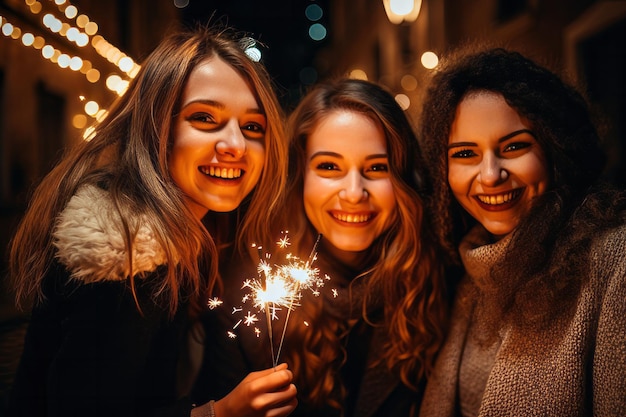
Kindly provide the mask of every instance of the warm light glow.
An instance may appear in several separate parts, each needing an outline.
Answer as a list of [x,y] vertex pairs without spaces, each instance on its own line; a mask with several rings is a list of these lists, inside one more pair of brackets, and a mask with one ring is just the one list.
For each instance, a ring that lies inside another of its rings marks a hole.
[[87,124],[87,117],[82,114],[78,114],[73,117],[72,122],[73,127],[77,128],[78,129],[83,129]]
[[92,36],[96,34],[98,30],[98,26],[95,22],[91,21],[87,23],[84,28],[87,34]]
[[130,57],[126,56],[122,58],[121,58],[118,63],[118,67],[123,71],[127,73],[131,70],[132,70],[134,64],[133,60]]
[[85,113],[91,116],[93,116],[97,113],[99,109],[99,104],[94,101],[89,101],[84,105]]
[[100,73],[97,69],[93,68],[88,71],[87,70],[86,76],[87,80],[92,83],[96,83],[100,78]]
[[105,118],[108,113],[109,112],[104,109],[100,109],[94,116],[98,122],[100,122]]
[[90,141],[95,135],[95,128],[92,126],[91,126],[86,129],[85,130],[83,134],[83,139],[87,141]]
[[11,34],[11,38],[14,39],[19,39],[21,36],[21,29],[15,26]]
[[72,19],[76,17],[78,12],[77,8],[75,6],[71,5],[65,9],[65,15],[68,19]]
[[49,59],[53,56],[54,52],[54,48],[53,47],[49,45],[45,45],[42,49],[42,56],[47,59]]
[[71,70],[76,71],[80,70],[82,67],[83,63],[81,58],[76,56],[75,56],[70,59],[70,61],[69,66]]
[[414,22],[418,17],[421,7],[422,0],[383,0],[384,7],[388,18],[391,23],[398,24],[405,22]]
[[349,78],[356,79],[364,80],[368,80],[368,76],[367,76],[366,72],[360,69],[355,69],[349,72]]
[[439,62],[438,56],[433,52],[428,51],[428,52],[423,53],[421,57],[421,62],[424,67],[428,69],[432,69],[436,67],[438,64],[438,60]]
[[42,4],[40,2],[36,1],[30,6],[30,9],[33,14],[37,14],[41,12],[42,8]]
[[82,62],[82,66],[80,70],[81,73],[86,74],[91,68],[92,70],[92,65],[90,61],[86,60],[83,60]]
[[33,43],[33,47],[36,49],[41,49],[44,47],[45,43],[45,42],[44,38],[40,36],[36,36],[34,41]]
[[59,57],[58,61],[58,65],[62,68],[66,68],[69,67],[70,63],[70,57],[66,54],[61,54]]
[[10,36],[13,31],[13,25],[9,23],[6,23],[2,25],[2,33],[6,36]]
[[407,95],[403,94],[398,94],[395,96],[395,100],[402,109],[406,111],[410,106],[411,102],[409,97]]
[[416,78],[413,75],[407,74],[401,78],[400,84],[405,91],[413,91],[417,88],[418,82]]
[[76,24],[81,28],[85,28],[85,26],[89,23],[89,19],[86,15],[82,14],[84,15],[79,15],[76,19]]
[[33,34],[29,33],[25,33],[22,37],[22,42],[24,46],[29,46],[33,45],[35,38]]

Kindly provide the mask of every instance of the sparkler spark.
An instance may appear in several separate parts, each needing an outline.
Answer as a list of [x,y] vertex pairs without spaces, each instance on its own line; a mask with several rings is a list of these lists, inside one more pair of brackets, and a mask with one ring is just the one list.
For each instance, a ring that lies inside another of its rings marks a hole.
[[215,297],[213,298],[208,300],[207,302],[208,308],[212,310],[221,305],[222,303],[223,305],[223,301],[218,299],[219,298]]

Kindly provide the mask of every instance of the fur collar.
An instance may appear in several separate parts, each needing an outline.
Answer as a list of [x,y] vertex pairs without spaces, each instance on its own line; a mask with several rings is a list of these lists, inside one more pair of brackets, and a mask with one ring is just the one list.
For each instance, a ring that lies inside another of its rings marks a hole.
[[[84,185],[76,192],[58,218],[53,237],[53,243],[57,249],[57,258],[70,271],[73,278],[88,283],[111,280],[125,280],[130,273],[127,251],[124,242],[122,222],[107,191],[93,185]],[[153,230],[148,226],[143,215],[137,219],[140,224],[133,242],[133,270],[135,275],[153,271],[159,266],[166,263],[165,253],[156,239]]]

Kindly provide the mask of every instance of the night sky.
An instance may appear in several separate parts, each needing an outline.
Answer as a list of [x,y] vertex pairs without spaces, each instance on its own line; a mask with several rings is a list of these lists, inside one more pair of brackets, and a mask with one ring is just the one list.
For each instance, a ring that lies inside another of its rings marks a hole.
[[183,11],[183,20],[189,24],[196,21],[205,22],[209,20],[222,22],[255,38],[266,46],[262,48],[263,61],[274,80],[281,100],[285,107],[291,107],[297,99],[311,78],[302,78],[302,72],[309,75],[315,66],[315,54],[318,49],[324,47],[328,42],[328,37],[320,41],[313,41],[307,33],[312,22],[305,15],[305,8],[313,3],[319,5],[324,13],[321,19],[315,22],[324,24],[328,29],[328,0],[218,0],[190,0],[189,4]]

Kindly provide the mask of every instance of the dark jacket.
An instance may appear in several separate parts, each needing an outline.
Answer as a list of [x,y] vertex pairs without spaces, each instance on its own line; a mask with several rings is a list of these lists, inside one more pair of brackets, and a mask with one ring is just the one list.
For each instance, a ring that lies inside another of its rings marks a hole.
[[43,416],[190,416],[191,401],[177,396],[176,375],[181,340],[187,320],[185,306],[181,305],[174,317],[170,317],[165,301],[153,300],[154,285],[162,279],[164,258],[150,230],[143,227],[135,240],[135,265],[141,274],[136,280],[136,296],[141,312],[137,307],[127,276],[128,264],[120,233],[120,224],[106,192],[95,187],[82,187],[71,200],[59,219],[54,235],[58,261],[52,266],[44,281],[45,300],[34,307],[10,401],[10,415],[34,417]]

